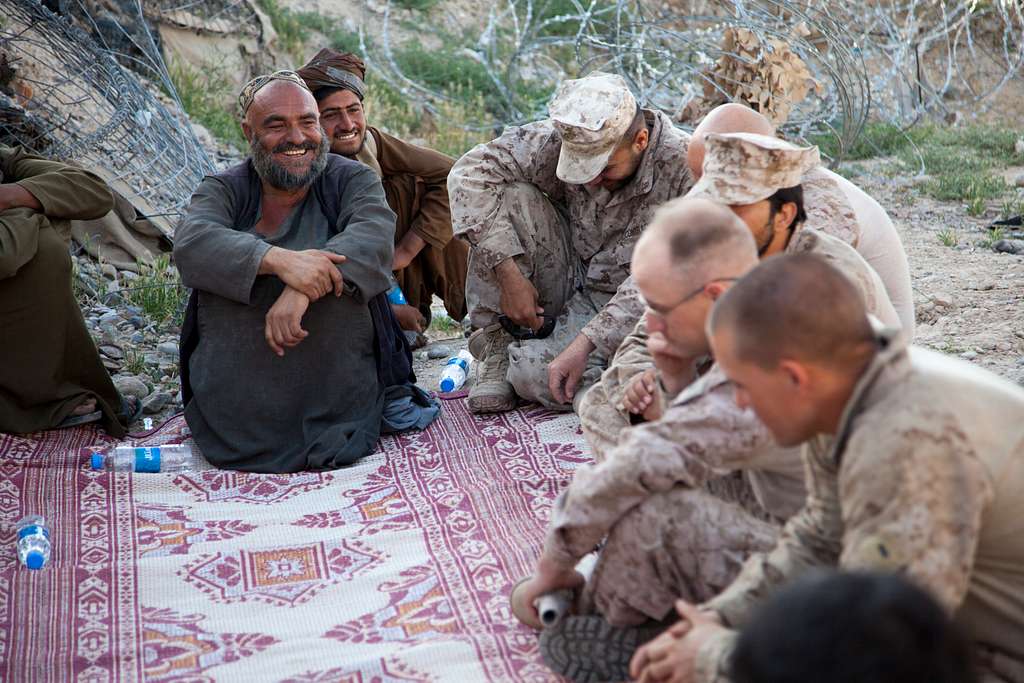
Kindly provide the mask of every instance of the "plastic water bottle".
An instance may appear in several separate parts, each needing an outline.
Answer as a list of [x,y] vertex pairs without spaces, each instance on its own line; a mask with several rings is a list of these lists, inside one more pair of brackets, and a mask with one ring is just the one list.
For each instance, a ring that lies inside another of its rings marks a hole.
[[122,472],[152,473],[181,471],[193,469],[192,449],[187,445],[168,445],[152,447],[137,447],[124,445],[115,447],[108,455],[93,452],[90,461],[92,469]]
[[449,358],[442,373],[440,383],[440,392],[447,393],[455,391],[462,387],[466,381],[473,358],[468,350],[463,349],[455,356]]
[[392,286],[387,293],[386,297],[391,305],[408,305],[407,299],[393,275],[390,279]]
[[19,560],[28,569],[37,570],[42,568],[49,563],[51,556],[50,532],[46,524],[45,518],[39,515],[30,515],[23,518],[16,524],[17,534],[17,547]]

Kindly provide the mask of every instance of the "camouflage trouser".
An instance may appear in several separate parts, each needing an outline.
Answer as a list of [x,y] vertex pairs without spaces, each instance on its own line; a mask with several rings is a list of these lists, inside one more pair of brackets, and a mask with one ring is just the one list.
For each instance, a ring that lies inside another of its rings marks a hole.
[[698,604],[718,594],[730,584],[750,554],[770,550],[774,545],[782,527],[759,519],[735,503],[724,500],[706,491],[679,486],[670,491],[654,495],[625,515],[610,532],[578,605],[581,612],[598,612],[616,626],[636,625],[649,620],[662,620],[673,611],[674,601],[679,598]]
[[[515,342],[509,346],[510,365],[508,379],[519,396],[553,409],[570,409],[569,405],[556,403],[548,388],[547,365],[579,334],[583,327],[611,298],[611,294],[581,287],[583,267],[573,248],[567,220],[534,185],[519,183],[505,189],[504,202],[496,219],[513,226],[524,253],[513,257],[520,270],[538,291],[538,302],[547,315],[557,315],[555,331],[546,339]],[[473,327],[485,327],[495,324],[500,310],[500,290],[493,269],[486,267],[471,249],[467,275],[467,301]],[[581,396],[583,388],[596,381],[607,361],[594,352],[589,358],[586,372],[577,389],[577,397]]]

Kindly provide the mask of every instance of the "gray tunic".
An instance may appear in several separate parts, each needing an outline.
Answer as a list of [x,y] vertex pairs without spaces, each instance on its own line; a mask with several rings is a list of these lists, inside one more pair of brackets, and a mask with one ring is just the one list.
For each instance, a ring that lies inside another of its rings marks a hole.
[[[199,290],[198,322],[199,344],[188,363],[194,395],[184,415],[205,457],[216,466],[256,472],[283,472],[335,468],[355,461],[372,451],[379,434],[384,398],[376,373],[373,328],[366,301],[387,288],[393,252],[394,215],[388,208],[379,179],[368,168],[353,175],[342,191],[338,223],[331,227],[312,191],[272,236],[254,233],[253,225],[231,226],[233,194],[218,178],[206,177],[193,196],[187,215],[177,229],[174,254],[185,284]],[[339,266],[345,279],[345,293],[338,299],[332,293],[311,304],[301,323],[310,336],[278,358],[264,339],[265,316],[285,286],[276,276],[257,275],[262,257],[273,246],[296,250],[319,248],[346,255],[347,261]]]

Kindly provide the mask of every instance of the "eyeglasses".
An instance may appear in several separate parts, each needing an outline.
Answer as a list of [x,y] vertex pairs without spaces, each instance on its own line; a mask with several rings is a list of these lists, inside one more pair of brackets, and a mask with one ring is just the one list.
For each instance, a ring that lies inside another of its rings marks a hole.
[[658,307],[653,305],[640,294],[640,300],[648,311],[661,318],[666,318],[677,308],[688,301],[692,299],[705,290],[708,285],[718,282],[736,282],[740,277],[720,277],[711,279],[683,297],[683,298],[674,304],[668,307]]

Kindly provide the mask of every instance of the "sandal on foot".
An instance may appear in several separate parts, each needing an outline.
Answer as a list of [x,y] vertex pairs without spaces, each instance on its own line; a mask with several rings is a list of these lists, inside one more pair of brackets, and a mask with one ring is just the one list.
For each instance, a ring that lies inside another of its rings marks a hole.
[[639,647],[662,633],[669,626],[664,623],[652,623],[645,625],[629,627],[614,627],[599,615],[577,616],[570,615],[561,619],[557,624],[542,631],[539,644],[543,660],[550,669],[576,683],[610,683],[630,680],[629,667],[632,656]]
[[102,418],[102,411],[97,410],[92,412],[80,415],[70,415],[62,420],[54,429],[60,429],[78,426],[98,421]]

